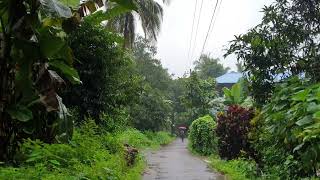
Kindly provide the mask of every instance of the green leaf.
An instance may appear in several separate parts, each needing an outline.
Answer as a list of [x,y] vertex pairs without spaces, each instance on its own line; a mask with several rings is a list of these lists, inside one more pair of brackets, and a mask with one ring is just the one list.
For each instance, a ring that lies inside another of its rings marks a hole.
[[96,24],[100,24],[102,21],[107,20],[114,19],[114,18],[131,11],[131,10],[128,9],[122,6],[118,5],[115,6],[110,9],[109,9],[105,12],[104,12],[101,10],[94,13],[89,16],[87,16],[84,18],[92,23]]
[[231,93],[230,89],[229,89],[225,87],[222,89],[226,98],[231,98]]
[[256,47],[260,45],[262,40],[261,39],[260,37],[256,37],[251,40],[251,45],[252,47]]
[[135,2],[136,1],[130,0],[110,0],[111,2],[115,2],[121,6],[129,10],[133,10],[137,11],[138,10],[137,5]]
[[50,163],[54,165],[59,166],[61,165],[60,162],[59,162],[56,160],[49,160]]
[[317,103],[312,102],[310,103],[308,103],[307,111],[311,113],[314,113],[320,110],[320,105],[315,104]]
[[23,132],[24,132],[28,134],[33,134],[35,130],[35,128],[31,126],[26,126],[24,127],[23,128]]
[[49,62],[49,65],[54,67],[58,69],[73,83],[77,84],[82,83],[80,80],[79,76],[76,70],[73,68],[67,65],[63,62],[58,60],[54,60],[56,61]]
[[71,9],[66,6],[65,6],[61,3],[55,0],[40,0],[40,2],[42,6],[44,11],[47,12],[48,15],[61,17],[66,18],[70,18],[72,15]]
[[320,111],[317,112],[313,114],[313,118],[320,119]]
[[13,54],[13,58],[15,61],[15,66],[19,68],[16,69],[15,82],[15,93],[20,96],[22,96],[21,100],[20,98],[20,103],[26,103],[30,101],[36,96],[34,91],[32,79],[32,70],[34,62],[41,57],[39,52],[39,48],[37,47],[36,43],[30,41],[22,40],[15,40],[14,43],[12,54]]
[[293,95],[292,100],[297,101],[305,101],[307,97],[308,93],[309,95],[310,89],[304,89],[306,90],[302,90]]
[[241,100],[241,89],[240,84],[237,83],[232,86],[231,93],[234,99],[234,102],[237,104],[239,104]]
[[302,126],[310,123],[313,122],[313,118],[311,116],[307,116],[303,118],[295,123],[296,124],[299,126]]
[[72,7],[74,9],[78,8],[79,4],[80,6],[80,1],[78,0],[60,0],[61,3],[68,7]]
[[60,51],[56,53],[56,55],[52,58],[55,59],[64,59],[67,64],[68,65],[72,65],[73,63],[74,56],[73,53],[72,49],[66,44],[60,49]]
[[40,50],[43,55],[44,56],[50,58],[57,54],[65,45],[65,42],[63,38],[58,32],[54,33],[56,30],[45,27],[47,28],[44,28],[39,31],[40,33],[40,42],[39,40],[40,46]]
[[44,18],[42,21],[42,25],[45,27],[53,26],[56,27],[61,27],[62,25],[62,19],[56,18]]
[[20,105],[16,105],[16,106],[7,110],[8,114],[10,115],[12,119],[16,119],[23,122],[26,122],[33,118],[33,115],[31,110],[30,110],[25,106]]

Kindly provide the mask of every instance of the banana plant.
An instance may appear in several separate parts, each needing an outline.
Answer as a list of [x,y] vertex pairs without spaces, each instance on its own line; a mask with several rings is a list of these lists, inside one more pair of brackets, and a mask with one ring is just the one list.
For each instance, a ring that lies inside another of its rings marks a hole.
[[[0,161],[6,161],[12,159],[19,143],[25,138],[37,138],[49,143],[62,140],[66,140],[71,137],[73,126],[72,122],[68,116],[68,112],[59,94],[66,86],[66,80],[74,84],[82,83],[81,82],[77,72],[72,66],[74,57],[71,49],[68,45],[66,41],[69,32],[78,26],[82,18],[81,10],[92,13],[103,5],[102,0],[88,0],[81,4],[78,9],[74,10],[64,5],[59,0],[1,0],[0,3]],[[130,1],[118,0],[112,0],[125,8],[130,8]]]
[[224,97],[225,99],[224,103],[227,105],[233,105],[237,104],[239,105],[245,102],[245,101],[247,97],[245,94],[244,87],[244,80],[241,79],[240,81],[232,86],[231,89],[225,87],[222,89],[224,93]]

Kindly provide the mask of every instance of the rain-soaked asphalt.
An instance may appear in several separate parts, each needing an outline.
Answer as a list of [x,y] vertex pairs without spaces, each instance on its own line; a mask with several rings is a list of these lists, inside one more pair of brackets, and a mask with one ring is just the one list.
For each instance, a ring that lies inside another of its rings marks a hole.
[[199,158],[192,155],[187,149],[187,141],[182,143],[179,138],[169,145],[162,147],[159,151],[146,153],[146,157],[148,165],[148,167],[144,173],[143,180],[225,180],[224,176],[214,172],[208,167],[206,162]]

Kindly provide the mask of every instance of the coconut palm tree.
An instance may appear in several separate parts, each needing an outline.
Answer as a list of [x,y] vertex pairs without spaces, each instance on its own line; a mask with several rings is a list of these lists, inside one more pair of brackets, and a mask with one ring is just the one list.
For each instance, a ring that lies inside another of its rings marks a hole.
[[[146,38],[156,41],[159,34],[163,16],[163,10],[162,5],[154,0],[134,0],[137,7],[136,11],[131,11],[121,15],[113,19],[108,22],[107,27],[114,31],[121,33],[124,37],[125,41],[125,47],[131,47],[134,41],[136,32],[136,23],[139,19]],[[168,4],[170,0],[162,0],[163,4]]]
[[[122,34],[125,40],[125,47],[131,47],[134,41],[136,32],[136,22],[138,21],[140,22],[146,38],[156,41],[157,40],[157,36],[160,30],[161,25],[163,16],[163,10],[162,5],[155,0],[130,0],[126,2],[120,2],[124,5],[129,4],[134,4],[136,10],[127,11],[124,13],[119,13],[119,15],[112,18],[113,19],[108,19],[106,26],[109,30],[120,33]],[[81,17],[83,17],[93,13],[99,9],[104,9],[108,11],[115,7],[119,2],[115,3],[115,1],[105,0],[80,0],[80,5],[78,11]],[[60,0],[68,5],[75,5],[77,0]],[[162,4],[169,4],[170,0],[162,0]]]

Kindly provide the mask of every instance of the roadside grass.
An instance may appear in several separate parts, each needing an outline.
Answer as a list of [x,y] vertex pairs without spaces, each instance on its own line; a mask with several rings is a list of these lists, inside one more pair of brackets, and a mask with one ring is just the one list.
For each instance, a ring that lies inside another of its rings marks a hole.
[[213,154],[209,156],[204,156],[197,152],[191,147],[190,143],[189,142],[187,147],[190,153],[194,154],[193,155],[206,160],[204,161],[208,163],[209,167],[223,175],[225,175],[228,180],[252,180],[259,179],[256,173],[256,165],[254,161],[249,161],[244,159],[228,160],[222,160],[217,154]]
[[256,173],[256,166],[255,162],[242,159],[228,160],[223,160],[217,155],[211,155],[209,158],[209,166],[212,168],[225,175],[228,179],[233,180],[249,180],[258,179],[258,177]]
[[141,176],[146,166],[146,161],[141,153],[138,154],[133,165],[127,165],[125,149],[123,144],[126,143],[140,151],[151,148],[154,149],[160,148],[160,146],[171,142],[175,138],[166,132],[152,132],[143,133],[134,129],[128,129],[124,131],[115,133],[103,133],[95,125],[89,123],[83,127],[75,129],[74,135],[72,141],[68,144],[46,144],[37,140],[35,141],[27,140],[21,145],[20,152],[16,158],[16,166],[4,166],[0,167],[0,180],[17,180],[22,179],[67,180],[90,179],[125,180],[136,180],[141,179]]

